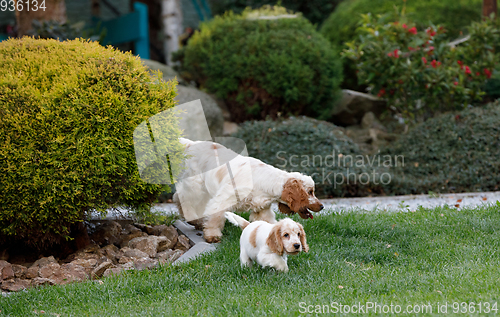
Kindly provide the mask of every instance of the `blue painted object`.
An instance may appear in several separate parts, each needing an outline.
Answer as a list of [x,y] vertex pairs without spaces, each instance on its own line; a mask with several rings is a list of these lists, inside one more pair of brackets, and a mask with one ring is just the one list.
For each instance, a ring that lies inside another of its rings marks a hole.
[[116,45],[128,42],[133,42],[135,54],[140,56],[141,58],[150,59],[149,38],[148,13],[148,6],[142,3],[136,2],[134,5],[134,11],[126,15],[110,20],[101,22],[101,27],[106,30],[106,35],[103,41],[103,45]]
[[199,0],[203,9],[205,12],[202,11],[200,5],[198,4],[198,0],[192,0],[192,3],[201,21],[207,20],[212,18],[212,14],[210,8],[207,3],[206,0]]

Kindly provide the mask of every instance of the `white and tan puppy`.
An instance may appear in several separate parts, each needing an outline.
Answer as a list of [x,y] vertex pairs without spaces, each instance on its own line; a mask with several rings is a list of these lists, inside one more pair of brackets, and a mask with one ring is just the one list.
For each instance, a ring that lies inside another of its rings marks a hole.
[[231,212],[226,212],[225,216],[227,220],[236,226],[241,227],[243,230],[240,240],[240,257],[241,265],[251,267],[254,261],[264,267],[273,267],[279,271],[288,272],[287,259],[288,254],[294,255],[302,251],[309,252],[309,247],[306,241],[306,235],[302,225],[288,218],[283,219],[278,222],[273,224],[263,221],[256,221],[251,223],[239,216]]

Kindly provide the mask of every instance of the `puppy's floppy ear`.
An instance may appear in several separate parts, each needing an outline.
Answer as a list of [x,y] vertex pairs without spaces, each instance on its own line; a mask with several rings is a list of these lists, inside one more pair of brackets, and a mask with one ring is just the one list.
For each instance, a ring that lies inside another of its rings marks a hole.
[[309,251],[309,247],[306,240],[306,235],[302,225],[300,224],[298,224],[300,231],[300,240],[302,245],[303,251],[307,253]]
[[307,208],[309,204],[308,195],[303,186],[301,182],[294,178],[291,178],[284,184],[281,199],[287,203],[290,208],[292,212],[298,213],[302,209]]
[[272,229],[266,241],[267,244],[271,251],[282,256],[284,252],[284,249],[281,234],[281,224],[275,224]]

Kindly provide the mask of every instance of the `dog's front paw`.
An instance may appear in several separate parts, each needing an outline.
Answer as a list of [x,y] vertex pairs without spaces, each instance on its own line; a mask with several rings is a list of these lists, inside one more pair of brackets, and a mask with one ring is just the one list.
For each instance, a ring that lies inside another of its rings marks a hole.
[[222,237],[218,236],[205,236],[205,240],[209,243],[216,243],[220,242],[220,238]]

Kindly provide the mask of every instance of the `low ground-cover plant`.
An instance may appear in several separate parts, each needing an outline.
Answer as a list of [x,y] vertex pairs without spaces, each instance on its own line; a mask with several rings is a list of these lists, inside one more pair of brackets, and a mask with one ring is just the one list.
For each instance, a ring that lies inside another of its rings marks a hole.
[[176,57],[182,61],[181,74],[189,80],[194,80],[203,88],[225,100],[233,121],[241,122],[247,119],[264,119],[268,116],[275,118],[280,115],[299,114],[324,118],[329,117],[339,92],[339,84],[341,80],[341,62],[338,55],[327,40],[317,32],[313,25],[299,14],[294,18],[276,18],[276,16],[291,14],[282,7],[266,7],[256,10],[245,10],[240,16],[229,12],[200,25],[200,31],[195,33],[187,45]]
[[[54,40],[42,40],[25,37],[21,39],[11,39],[0,43],[0,174],[0,243],[15,239],[43,250],[70,237],[72,224],[82,222],[91,211],[102,211],[115,206],[129,206],[134,209],[146,209],[163,189],[160,185],[146,184],[140,179],[135,158],[133,135],[134,129],[146,119],[174,105],[175,82],[162,82],[158,74],[152,76],[136,56],[100,46],[98,43],[79,40],[61,42]],[[175,120],[171,118],[160,133],[181,136]],[[181,144],[176,141],[167,145],[181,151]]]
[[362,26],[358,29],[359,39],[347,44],[348,48],[343,55],[356,63],[357,75],[360,83],[368,85],[373,93],[388,100],[388,104],[394,112],[408,119],[414,119],[416,115],[432,116],[435,112],[460,109],[480,100],[484,93],[481,89],[489,78],[498,59],[496,48],[500,34],[500,30],[492,19],[488,19],[480,23],[474,23],[469,27],[470,39],[454,47],[449,45],[444,27],[431,25],[425,29],[418,29],[414,24],[407,22],[403,16],[396,20],[388,20],[389,16],[373,16],[369,14],[363,16]]
[[452,114],[445,114],[428,120],[410,130],[408,134],[403,135],[393,144],[381,151],[381,155],[404,155],[405,165],[394,171],[392,182],[384,188],[387,193],[395,194],[418,194],[432,192],[441,193],[456,192],[499,191],[500,176],[500,128],[498,124],[500,117],[500,106],[497,102],[484,107],[476,107]]
[[[468,208],[441,207],[397,213],[355,211],[318,216],[306,221],[292,217],[304,225],[310,251],[288,258],[289,273],[281,274],[271,269],[256,266],[252,268],[239,268],[239,245],[240,229],[227,225],[224,231],[224,239],[214,252],[185,264],[168,266],[152,271],[130,272],[100,281],[42,288],[13,294],[0,300],[0,312],[8,316],[25,316],[37,314],[71,316],[102,316],[159,315],[180,316],[209,315],[213,316],[246,315],[298,316],[303,314],[338,315],[339,311],[331,311],[332,307],[362,305],[371,302],[389,308],[399,306],[407,315],[444,316],[443,305],[447,303],[447,314],[460,313],[464,315],[494,315],[498,314],[500,261],[497,255],[500,244],[500,205],[486,205],[472,209]],[[368,315],[385,315],[379,311],[369,311]]]
[[[373,165],[368,164],[367,157],[351,139],[345,135],[342,129],[330,123],[303,117],[292,117],[285,120],[271,121],[273,120],[245,122],[234,136],[245,141],[249,155],[259,159],[278,168],[292,172],[299,172],[312,176],[316,184],[316,194],[320,197],[362,196],[380,192],[380,178],[385,171],[383,166],[379,166],[377,157]],[[360,175],[364,173],[369,173],[369,177],[364,176],[360,183]]]

